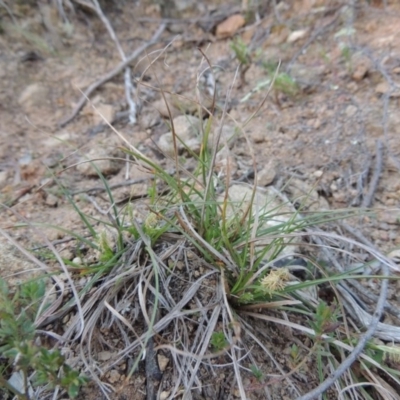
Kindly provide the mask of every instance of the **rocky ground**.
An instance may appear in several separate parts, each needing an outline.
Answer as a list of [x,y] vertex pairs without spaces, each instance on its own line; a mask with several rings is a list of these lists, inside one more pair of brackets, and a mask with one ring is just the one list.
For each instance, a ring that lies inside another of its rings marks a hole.
[[[307,210],[371,207],[375,212],[353,224],[382,251],[388,253],[399,247],[400,155],[400,4],[396,1],[357,2],[356,8],[344,7],[345,2],[324,0],[299,0],[261,6],[245,20],[225,20],[240,9],[240,4],[213,2],[181,4],[179,19],[169,19],[163,34],[133,64],[132,75],[141,80],[133,97],[138,107],[136,124],[129,123],[123,73],[118,74],[96,89],[77,115],[63,125],[82,97],[82,92],[121,63],[122,57],[104,24],[83,1],[72,2],[75,12],[66,8],[68,20],[63,20],[55,6],[42,3],[38,6],[16,1],[11,8],[15,22],[0,5],[0,202],[6,205],[0,216],[0,227],[28,249],[43,245],[43,234],[56,243],[69,238],[67,233],[51,229],[50,225],[61,226],[67,230],[81,230],[81,222],[61,187],[70,192],[85,213],[99,215],[108,207],[102,193],[88,190],[102,185],[97,174],[87,159],[99,159],[97,166],[115,188],[114,198],[117,203],[147,194],[146,173],[130,166],[119,148],[123,143],[103,117],[147,157],[157,160],[173,172],[175,162],[164,156],[172,153],[169,117],[173,118],[175,129],[195,153],[201,147],[195,127],[200,125],[199,113],[204,116],[197,103],[196,87],[200,88],[202,106],[210,109],[212,92],[216,90],[216,115],[220,122],[223,109],[228,110],[221,136],[230,143],[216,161],[223,174],[228,159],[232,179],[251,181],[254,176],[252,155],[246,143],[251,142],[257,166],[259,187],[273,185],[283,191],[295,202],[307,201]],[[126,57],[151,38],[160,26],[160,7],[143,1],[132,4],[127,2],[104,2],[103,10],[113,27]],[[6,239],[0,238],[0,276],[13,283],[31,274],[32,265],[10,247]],[[246,73],[238,73],[239,62],[230,45],[233,35],[239,35],[249,54]],[[63,256],[72,260],[76,257],[71,242],[66,241],[57,247]],[[117,385],[123,380],[122,368],[104,377],[110,384]],[[141,399],[144,394],[129,387],[120,398]],[[13,229],[26,221],[42,224],[38,230]],[[279,63],[276,84],[258,111]],[[190,154],[182,147],[181,156],[188,169],[192,163]],[[392,299],[398,306],[397,285],[392,283]],[[159,88],[163,90],[170,107],[168,111]],[[203,53],[214,67],[211,74]],[[290,398],[289,391],[273,398]],[[271,332],[278,346],[280,336]],[[83,398],[100,398],[93,393]],[[256,115],[246,124],[247,119],[256,111]],[[190,125],[184,114],[192,116]],[[241,134],[234,129],[243,125]]]

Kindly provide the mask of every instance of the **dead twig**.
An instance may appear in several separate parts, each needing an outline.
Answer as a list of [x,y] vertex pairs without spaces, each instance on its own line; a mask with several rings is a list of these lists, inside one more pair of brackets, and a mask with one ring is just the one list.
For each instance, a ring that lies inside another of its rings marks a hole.
[[[135,89],[136,89],[132,83],[131,75],[131,71],[128,65],[125,69],[124,79],[125,83],[125,94],[127,102],[129,106],[129,120],[131,124],[136,123],[136,119],[137,107],[135,103],[132,98],[132,94],[135,93]],[[122,61],[126,61],[126,56],[124,51],[114,30],[111,24],[103,12],[98,1],[99,0],[92,0],[94,5],[94,9],[105,26],[107,30],[117,49]]]
[[18,26],[18,23],[11,10],[7,4],[1,0],[0,1],[0,7],[1,5],[5,9],[13,23],[17,26]]
[[383,168],[383,150],[384,148],[382,142],[378,139],[376,143],[376,152],[375,165],[368,192],[363,199],[361,206],[363,208],[369,208],[372,204],[374,195],[376,191]]
[[86,89],[78,103],[75,108],[70,115],[59,123],[59,127],[63,127],[68,124],[76,117],[87,101],[88,97],[97,89],[105,83],[111,80],[125,69],[129,64],[133,62],[148,48],[155,44],[158,40],[166,28],[166,23],[161,24],[150,40],[142,45],[137,49],[128,57],[113,69],[98,80],[94,82]]
[[351,203],[351,206],[358,206],[360,203],[363,192],[363,189],[368,177],[371,167],[372,161],[372,157],[368,154],[361,173],[360,174],[357,180],[356,186],[357,188],[357,193]]
[[[67,243],[72,241],[79,240],[75,237],[70,237],[66,238],[52,241],[50,243],[54,246]],[[30,251],[34,252],[35,251],[40,250],[44,248],[48,248],[48,246],[49,245],[46,244],[42,245],[36,246],[30,249]],[[92,236],[93,235],[89,234],[87,235],[83,235],[84,238],[88,238]]]
[[[359,295],[365,299],[371,304],[376,304],[378,300],[378,296],[374,294],[369,291],[361,284],[357,280],[348,280],[348,283],[356,289]],[[360,231],[344,222],[342,222],[340,226],[344,229],[360,242],[371,248],[374,248],[374,246]],[[385,305],[385,309],[386,311],[400,320],[400,311],[389,303],[387,302]]]
[[[122,182],[111,184],[110,184],[107,189],[105,186],[98,186],[86,189],[81,189],[74,191],[73,191],[69,194],[74,195],[84,193],[99,192],[103,192],[109,190],[132,185],[140,183],[142,183],[148,180],[155,179],[155,175],[149,175],[151,176],[135,179],[129,180]],[[165,171],[171,176],[175,175],[175,170],[168,170],[170,171]]]
[[147,177],[129,180],[122,182],[114,184],[109,185],[108,189],[104,186],[98,186],[86,189],[81,189],[74,191],[69,194],[74,195],[75,195],[83,193],[100,192],[102,192],[126,186],[134,185],[135,184],[144,182],[151,179],[154,179],[154,176],[151,176]]

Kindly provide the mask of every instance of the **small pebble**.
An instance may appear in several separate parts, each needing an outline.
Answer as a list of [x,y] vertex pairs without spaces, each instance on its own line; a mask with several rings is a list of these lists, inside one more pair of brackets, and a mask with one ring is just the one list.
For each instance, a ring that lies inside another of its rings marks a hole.
[[72,262],[77,265],[82,265],[82,259],[80,257],[76,257],[74,258],[73,258]]

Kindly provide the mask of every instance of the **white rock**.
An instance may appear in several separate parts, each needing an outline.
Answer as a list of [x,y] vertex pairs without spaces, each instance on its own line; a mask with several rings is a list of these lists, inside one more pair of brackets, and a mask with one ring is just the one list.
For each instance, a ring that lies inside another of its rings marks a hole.
[[[19,392],[21,393],[25,393],[26,387],[25,389],[25,384],[24,375],[22,371],[15,371],[17,372],[13,372],[11,376],[8,380],[8,384],[10,385]],[[29,394],[29,398],[30,398],[34,395],[34,391],[31,385],[28,380],[28,393],[24,395],[27,397]]]
[[72,262],[77,265],[81,265],[83,264],[82,261],[81,257],[77,257],[73,258]]
[[121,377],[121,376],[118,371],[114,370],[109,371],[108,380],[111,383],[115,383],[119,381]]
[[19,105],[23,107],[25,111],[29,111],[33,107],[39,107],[44,104],[48,101],[48,96],[49,94],[47,89],[42,84],[38,83],[33,83],[25,88],[21,94],[18,100]]
[[107,120],[110,124],[114,120],[116,112],[115,108],[112,105],[108,104],[98,104],[94,110],[93,108],[93,123],[96,125],[101,124],[105,124]]
[[108,176],[117,173],[121,169],[124,164],[121,160],[115,160],[110,153],[102,149],[91,149],[87,155],[87,160],[94,160],[90,162],[88,161],[83,162],[77,166],[77,170],[84,175],[90,177],[99,175],[93,165],[94,163],[96,166],[104,176]]
[[102,351],[97,354],[97,359],[100,361],[108,361],[112,356],[114,354],[109,351]]
[[194,137],[198,137],[201,127],[201,121],[196,117],[188,115],[182,115],[173,119],[173,123],[176,135],[177,134],[183,139],[187,138],[189,139]]
[[287,39],[287,43],[293,43],[301,39],[306,36],[307,32],[307,30],[298,30],[290,33]]
[[166,368],[167,367],[169,362],[169,358],[164,356],[165,355],[159,354],[157,355],[158,365],[161,372],[164,372]]
[[46,201],[45,200],[46,205],[47,205],[51,207],[56,207],[58,203],[58,199],[55,195],[51,194],[47,194]]
[[[152,185],[151,179],[155,176],[146,172],[141,168],[136,167],[132,166],[129,172],[129,180],[137,180],[138,183],[131,185],[129,189],[114,193],[114,200],[119,201],[125,198],[128,194],[133,197],[145,196],[148,192],[149,187]],[[114,182],[120,182],[119,174],[113,179],[118,179]],[[115,181],[110,181],[111,184]],[[140,180],[144,180],[141,183]]]
[[[170,96],[166,94],[166,99],[162,98],[152,103],[152,107],[160,113],[162,117],[170,118],[170,114],[171,112],[172,118],[176,117],[179,113],[179,111],[172,103],[171,96]],[[168,108],[167,106],[165,100],[168,104]]]
[[74,255],[71,249],[67,248],[64,249],[60,251],[60,255],[63,259],[72,260],[74,257]]
[[[257,187],[252,206],[252,210],[254,217],[258,212],[259,224],[258,231],[278,226],[290,220],[294,215],[294,207],[290,204],[285,203],[280,194],[272,185],[266,188]],[[253,193],[253,189],[250,185],[242,184],[235,184],[229,188],[228,193],[229,203],[227,209],[227,221],[228,225],[238,223],[249,207]],[[298,245],[300,238],[286,237],[282,234],[283,243],[278,244],[283,247],[279,256],[289,256],[299,252]],[[269,236],[261,237],[257,242],[256,251],[261,251],[273,241]],[[272,248],[263,257],[268,260],[276,249]],[[274,234],[279,235],[281,229],[277,228]],[[218,200],[224,202],[225,193]]]
[[400,262],[400,249],[395,249],[391,251],[390,251],[388,255],[387,254],[388,258],[389,258],[395,262],[398,263]]
[[227,144],[230,149],[238,136],[240,136],[235,133],[235,128],[231,126],[227,125],[223,125],[221,130],[221,132],[219,127],[218,126],[215,130],[211,130],[208,140],[208,146],[210,146],[210,148],[214,148],[215,145],[219,134],[219,137],[218,148],[221,149],[225,146],[226,146]]
[[[200,134],[202,121],[196,117],[188,115],[182,115],[173,119],[173,124],[175,133],[177,136],[176,140],[178,153],[181,153],[185,148],[185,147],[196,153],[200,152],[201,141]],[[174,148],[173,133],[169,132],[159,137],[158,146],[163,153],[170,156],[174,156],[175,152]]]
[[160,393],[160,400],[165,400],[169,397],[170,391],[164,391]]
[[41,145],[50,149],[54,147],[59,148],[62,143],[68,144],[70,140],[71,141],[75,140],[77,137],[70,132],[66,131],[60,133],[48,138],[40,142],[43,144]]
[[276,176],[276,171],[274,163],[270,162],[262,169],[262,170],[257,173],[257,182],[258,186],[266,186],[272,183],[274,180]]

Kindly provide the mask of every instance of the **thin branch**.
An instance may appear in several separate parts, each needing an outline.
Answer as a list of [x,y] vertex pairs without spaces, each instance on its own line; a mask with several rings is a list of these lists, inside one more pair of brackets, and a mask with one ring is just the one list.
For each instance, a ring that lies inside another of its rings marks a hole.
[[376,143],[376,154],[375,165],[368,192],[364,198],[361,207],[364,208],[369,208],[372,204],[374,195],[376,191],[383,168],[383,150],[384,148],[382,142],[378,139]]
[[75,108],[70,115],[59,123],[59,127],[63,127],[67,125],[75,118],[86,103],[89,96],[97,89],[105,83],[111,80],[125,69],[129,64],[133,62],[148,48],[155,44],[158,40],[166,28],[166,24],[161,24],[151,39],[151,40],[145,43],[137,49],[128,57],[113,69],[98,80],[94,82],[86,89],[78,103]]
[[[361,297],[366,298],[372,305],[378,302],[379,297],[369,291],[362,285],[358,281],[354,280],[349,280],[348,283],[356,289]],[[367,239],[360,231],[344,222],[341,222],[341,227],[345,229],[349,233],[354,236],[357,240],[369,247],[374,248],[374,244]],[[385,310],[400,320],[400,311],[389,303],[385,304]]]
[[369,175],[369,174],[371,167],[372,162],[372,158],[370,154],[368,154],[362,170],[362,171],[358,177],[356,185],[357,185],[357,193],[351,203],[351,206],[359,206],[360,204],[363,193],[363,189]]
[[14,16],[12,12],[6,3],[1,0],[0,1],[0,6],[4,7],[8,14],[11,19],[16,26],[18,26],[18,23]]
[[[135,89],[131,79],[131,71],[128,65],[125,69],[124,79],[125,87],[125,94],[127,102],[129,106],[129,122],[132,124],[136,123],[136,119],[137,107],[135,103],[132,98],[132,93],[134,93]],[[95,10],[101,20],[105,26],[111,38],[115,44],[122,60],[122,61],[126,61],[126,56],[124,51],[112,26],[100,7],[98,0],[92,0],[94,4]],[[127,163],[127,170],[129,169]]]

